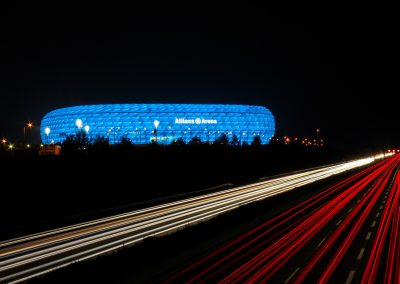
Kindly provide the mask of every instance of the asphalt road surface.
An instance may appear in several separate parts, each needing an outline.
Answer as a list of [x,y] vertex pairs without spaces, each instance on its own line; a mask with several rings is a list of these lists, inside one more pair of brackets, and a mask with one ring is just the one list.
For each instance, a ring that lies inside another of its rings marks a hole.
[[318,193],[218,248],[184,267],[178,269],[167,276],[162,282],[171,283],[301,283],[400,283],[400,175],[399,171],[400,155],[397,154],[344,179]]
[[80,261],[113,251],[125,246],[133,245],[148,237],[172,232],[189,224],[200,222],[238,207],[245,204],[260,200],[286,192],[298,187],[374,162],[374,157],[312,169],[248,185],[168,203],[101,219],[9,240],[0,243],[0,282],[22,281],[68,265],[75,262]]

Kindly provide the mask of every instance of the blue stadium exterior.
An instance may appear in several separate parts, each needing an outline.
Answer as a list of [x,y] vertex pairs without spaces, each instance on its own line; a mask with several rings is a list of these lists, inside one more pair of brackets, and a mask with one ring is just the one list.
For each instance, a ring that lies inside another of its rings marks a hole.
[[[89,137],[103,136],[109,139],[110,144],[118,143],[122,137],[127,137],[135,144],[146,144],[157,138],[157,142],[161,144],[168,144],[181,137],[187,142],[196,135],[203,141],[212,142],[224,132],[231,139],[235,134],[242,144],[245,140],[250,145],[255,135],[260,135],[263,144],[268,144],[275,131],[275,121],[273,115],[267,108],[259,106],[241,105],[197,104],[107,104],[105,105],[87,105],[70,107],[54,110],[45,115],[41,123],[41,137],[44,144],[63,142],[68,135],[76,134],[77,131],[86,129]],[[157,131],[155,125],[158,120]],[[48,134],[44,133],[47,127]]]

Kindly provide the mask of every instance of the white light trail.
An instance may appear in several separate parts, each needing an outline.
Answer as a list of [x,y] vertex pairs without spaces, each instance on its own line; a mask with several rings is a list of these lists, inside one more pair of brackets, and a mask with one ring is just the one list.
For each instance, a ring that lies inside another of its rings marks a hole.
[[0,281],[22,281],[69,264],[109,252],[127,245],[139,242],[145,238],[171,232],[184,226],[202,221],[249,203],[270,197],[351,169],[366,165],[374,161],[374,157],[327,166],[269,180],[185,199],[96,220],[31,235],[6,241],[0,243]]

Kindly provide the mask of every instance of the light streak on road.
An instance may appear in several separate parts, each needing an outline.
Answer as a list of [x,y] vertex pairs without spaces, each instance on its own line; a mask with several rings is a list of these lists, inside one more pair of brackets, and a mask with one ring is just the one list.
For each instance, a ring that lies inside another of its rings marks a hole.
[[[334,283],[333,275],[338,282],[351,282],[355,277],[363,283],[399,283],[400,227],[400,187],[400,154],[367,168],[321,191],[317,194],[262,224],[166,278],[163,282],[208,283],[263,283],[267,282],[320,283]],[[368,257],[366,266],[358,270],[350,270],[342,275],[338,268],[346,269],[342,261],[360,262],[363,257]],[[366,250],[364,246],[357,247],[360,234],[365,241],[373,240],[371,251]],[[383,252],[388,246],[388,255],[383,256]],[[377,279],[378,275],[384,275],[384,279]],[[361,233],[366,228],[367,235]],[[387,195],[387,202],[383,203]],[[370,226],[372,217],[374,222]]]
[[260,182],[172,202],[92,221],[9,240],[0,243],[0,282],[22,281],[58,268],[63,267],[71,263],[89,258],[115,250],[122,247],[140,242],[145,238],[171,232],[185,226],[202,221],[249,203],[271,197],[294,189],[307,184],[374,162],[374,157],[354,161],[326,166]]

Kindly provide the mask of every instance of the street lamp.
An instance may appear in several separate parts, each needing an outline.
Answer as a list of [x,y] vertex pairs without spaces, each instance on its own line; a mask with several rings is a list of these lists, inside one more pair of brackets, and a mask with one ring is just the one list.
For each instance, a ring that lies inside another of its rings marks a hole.
[[46,136],[46,144],[48,144],[48,137],[51,131],[49,127],[46,127],[44,130],[44,132]]
[[25,124],[23,128],[24,140],[26,143],[26,128],[31,129],[32,129],[33,125],[33,123],[28,121],[29,122]]
[[157,144],[157,129],[160,123],[160,121],[156,120],[154,120],[154,124],[155,128],[154,132],[155,134],[155,141]]
[[78,129],[78,133],[83,126],[83,123],[81,119],[77,118],[79,119],[76,119],[75,124]]
[[87,125],[84,127],[84,131],[85,130],[88,141],[89,141],[89,134],[88,134],[90,129],[89,125]]
[[78,118],[79,119],[76,119],[75,123],[78,128],[82,128],[83,124],[82,120]]

